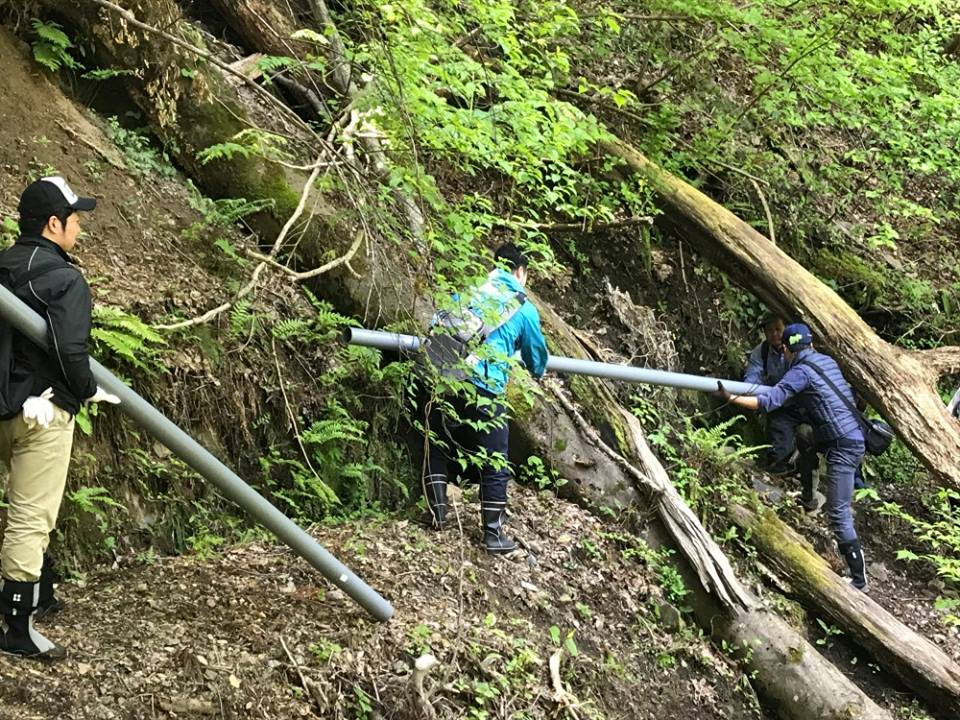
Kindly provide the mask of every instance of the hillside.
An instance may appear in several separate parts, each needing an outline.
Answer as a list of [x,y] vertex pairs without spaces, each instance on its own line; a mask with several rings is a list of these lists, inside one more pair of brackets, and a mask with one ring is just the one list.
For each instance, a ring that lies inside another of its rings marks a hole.
[[[960,663],[957,486],[954,455],[933,443],[958,431],[937,407],[956,373],[955,145],[933,146],[960,118],[955,59],[947,50],[958,21],[933,3],[772,3],[761,6],[657,0],[638,7],[585,2],[215,3],[0,1],[7,28],[0,33],[0,204],[5,242],[15,240],[15,198],[29,179],[56,172],[99,199],[77,251],[97,304],[93,352],[394,603],[397,617],[380,627],[114,408],[81,419],[70,482],[54,543],[68,608],[44,626],[72,650],[67,663],[46,669],[0,658],[0,717],[227,717],[720,718],[949,718],[960,702],[956,682],[937,695],[891,647],[898,641],[938,659],[948,680]],[[757,471],[761,428],[705,396],[566,376],[533,383],[521,371],[511,385],[511,527],[522,551],[508,558],[489,558],[476,547],[477,499],[467,491],[462,528],[437,536],[416,526],[423,442],[413,407],[410,366],[395,355],[339,344],[340,329],[354,325],[420,332],[437,302],[486,273],[489,250],[510,239],[533,257],[529,297],[539,308],[551,353],[736,377],[766,304],[810,321],[857,388],[902,434],[887,456],[868,459],[856,517],[872,584],[865,603],[837,579],[843,569],[824,519],[799,513],[796,484]],[[764,514],[775,535],[795,528],[832,572],[813,583],[783,565],[806,552],[798,539],[778,554],[733,519],[741,509]],[[664,176],[716,218],[731,210],[752,253],[744,262],[727,242],[670,205]],[[428,652],[438,659],[420,694],[413,687],[413,662]],[[863,632],[884,612],[896,625],[880,649]],[[810,271],[808,296],[779,279],[799,266]],[[911,371],[931,348],[940,365]],[[838,611],[853,604],[863,625]]]

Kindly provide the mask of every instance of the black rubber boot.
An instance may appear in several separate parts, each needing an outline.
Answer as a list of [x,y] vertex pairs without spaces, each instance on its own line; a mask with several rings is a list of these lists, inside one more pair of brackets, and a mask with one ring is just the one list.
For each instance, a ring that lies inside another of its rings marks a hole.
[[517,544],[502,530],[506,515],[505,502],[499,503],[481,504],[483,531],[483,541],[485,549],[491,553],[502,554],[511,552],[517,549]]
[[39,582],[21,582],[9,580],[4,578],[0,587],[0,611],[4,619],[0,641],[0,651],[11,654],[44,661],[58,660],[66,657],[66,650],[40,634],[33,626],[33,616],[39,600]]
[[445,475],[435,474],[426,476],[424,488],[428,509],[423,518],[423,524],[436,530],[442,530],[446,529],[448,503],[447,502],[447,479]]
[[43,557],[43,563],[39,585],[39,598],[37,610],[34,615],[34,619],[40,619],[58,612],[64,608],[64,603],[55,597],[54,583],[58,581],[51,556],[45,553]]
[[865,559],[858,539],[853,541],[844,543],[838,543],[839,549],[845,560],[850,571],[850,582],[853,587],[864,592],[868,585],[866,573]]

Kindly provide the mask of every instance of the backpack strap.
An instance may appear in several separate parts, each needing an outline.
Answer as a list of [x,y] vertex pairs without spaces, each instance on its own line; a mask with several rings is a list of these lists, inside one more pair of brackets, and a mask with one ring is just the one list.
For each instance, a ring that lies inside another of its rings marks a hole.
[[481,336],[482,340],[486,340],[492,333],[509,322],[522,308],[526,300],[526,295],[523,291],[517,293],[513,299],[517,301],[517,305],[509,311],[506,315],[502,317],[500,321],[497,325],[493,326],[485,324],[481,330]]
[[770,343],[765,340],[761,344],[761,350],[762,370],[764,375],[766,375],[767,369],[767,364],[770,352]]
[[818,374],[844,403],[857,420],[864,432],[868,431],[869,427],[865,419],[852,401],[848,398],[846,394],[842,393],[836,385],[826,374],[820,367],[811,361],[804,359],[799,364],[808,366]]

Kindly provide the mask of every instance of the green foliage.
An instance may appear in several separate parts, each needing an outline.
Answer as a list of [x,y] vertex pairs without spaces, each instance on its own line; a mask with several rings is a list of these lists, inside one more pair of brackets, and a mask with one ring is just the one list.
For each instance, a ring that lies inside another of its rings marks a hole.
[[823,632],[823,637],[817,639],[816,643],[829,649],[833,647],[834,643],[834,639],[844,634],[839,628],[834,625],[829,625],[819,618],[815,620]]
[[[636,9],[635,3],[618,0],[603,5],[617,30],[601,22],[581,23],[582,35],[564,46],[570,62],[569,80],[559,87],[564,96],[579,94],[581,107],[595,108],[657,162],[694,180],[765,233],[768,225],[757,194],[762,192],[772,211],[779,241],[798,259],[817,268],[853,306],[893,310],[897,315],[884,321],[894,338],[904,332],[920,346],[956,336],[957,283],[960,277],[955,239],[960,218],[960,147],[944,140],[960,133],[960,63],[944,49],[960,31],[960,17],[951,4],[886,0],[733,3],[728,0],[650,0],[642,11],[657,19],[645,23],[626,20]],[[624,92],[615,100],[595,86],[609,82],[613,62]],[[841,266],[835,266],[828,256],[840,256]]]
[[[856,491],[855,498],[858,502],[868,503],[868,507],[882,516],[893,518],[907,525],[913,533],[916,544],[915,549],[903,548],[897,551],[897,559],[913,562],[925,562],[935,569],[938,576],[955,589],[960,588],[960,494],[953,490],[940,488],[923,497],[923,518],[919,512],[909,512],[898,503],[882,500],[874,488],[867,488]],[[953,614],[951,603],[941,603],[942,608],[952,610],[947,616],[948,623],[960,624],[960,614]]]
[[190,207],[202,215],[202,219],[193,223],[182,231],[182,236],[189,241],[197,241],[204,237],[211,237],[214,245],[234,262],[243,265],[247,262],[236,250],[225,231],[246,217],[272,208],[275,202],[271,199],[248,200],[244,198],[231,198],[211,199],[202,194],[192,183],[188,181]]
[[163,337],[140,319],[119,309],[108,306],[98,306],[94,308],[91,336],[96,354],[102,356],[113,356],[130,364],[135,368],[150,373],[165,369],[162,360],[162,347],[167,344]]
[[145,177],[153,175],[161,177],[173,177],[176,173],[166,153],[158,150],[152,145],[147,131],[143,129],[128,129],[122,126],[117,118],[108,118],[107,132],[108,136],[123,153],[126,165],[129,171],[136,176]]
[[11,217],[5,216],[0,224],[0,249],[8,247],[14,243],[19,236],[19,226],[18,221]]
[[[743,420],[743,416],[736,416],[713,426],[697,426],[690,417],[683,418],[683,428],[676,428],[664,423],[651,432],[648,437],[652,445],[657,449],[669,472],[673,483],[690,507],[699,512],[703,520],[714,524],[730,502],[745,501],[749,497],[741,476],[740,460],[754,455],[763,446],[745,446],[740,434],[729,434],[730,428]],[[642,420],[650,421],[650,409],[642,407],[633,411]],[[701,479],[706,477],[711,481],[705,485]]]
[[108,489],[100,486],[93,487],[82,487],[74,491],[67,493],[66,498],[82,512],[93,516],[100,534],[103,547],[111,552],[116,546],[116,538],[111,532],[112,521],[117,510],[125,510],[124,506],[113,499]]
[[75,491],[68,493],[67,497],[72,502],[82,511],[93,514],[97,514],[102,512],[107,508],[122,508],[123,506],[111,497],[108,488],[99,487],[82,487]]
[[540,457],[533,455],[527,457],[525,463],[518,468],[519,480],[525,484],[532,485],[541,490],[550,489],[555,491],[567,483],[566,479],[561,477],[557,471],[547,467]]
[[101,68],[85,72],[82,77],[86,79],[101,81],[112,79],[119,77],[123,77],[136,76],[135,72],[129,69],[115,68]]
[[286,151],[287,139],[282,136],[257,128],[247,128],[234,135],[229,141],[212,145],[197,153],[197,159],[205,165],[218,160],[230,160],[236,157],[244,158],[257,157],[263,157],[271,159],[288,159]]
[[69,54],[73,44],[60,25],[55,22],[46,22],[34,18],[31,23],[35,36],[31,44],[35,60],[52,72],[57,72],[63,67],[70,69],[77,69],[81,65]]
[[[553,91],[569,74],[569,61],[563,45],[579,37],[582,21],[567,2],[515,2],[481,0],[456,4],[404,0],[386,5],[366,3],[357,15],[365,20],[371,40],[349,48],[356,62],[369,68],[377,81],[361,103],[360,111],[373,114],[392,142],[395,164],[387,185],[421,198],[438,219],[429,235],[431,259],[440,291],[458,289],[484,271],[475,251],[497,225],[506,225],[531,254],[541,272],[557,268],[548,238],[534,225],[544,222],[605,222],[624,215],[651,214],[648,190],[630,174],[625,180],[614,176],[615,162],[597,158],[596,146],[609,136],[592,117],[553,96]],[[440,189],[452,173],[492,177],[497,192],[465,192],[455,201],[445,202]],[[490,60],[465,51],[461,39],[469,34],[476,46],[494,49]]]

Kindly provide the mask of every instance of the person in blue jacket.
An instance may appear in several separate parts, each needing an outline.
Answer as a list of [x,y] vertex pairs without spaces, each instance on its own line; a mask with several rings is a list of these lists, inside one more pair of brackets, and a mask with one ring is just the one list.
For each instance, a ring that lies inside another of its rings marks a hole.
[[769,392],[756,396],[733,396],[718,382],[718,394],[731,403],[744,408],[769,413],[775,411],[791,399],[805,410],[813,426],[818,451],[825,454],[827,465],[827,498],[829,523],[850,571],[853,586],[862,590],[867,586],[865,561],[853,522],[852,501],[855,479],[865,451],[864,438],[861,423],[837,391],[843,393],[851,404],[855,404],[855,396],[834,359],[813,349],[811,332],[805,324],[795,322],[784,329],[784,355],[789,367],[782,378]]
[[537,379],[544,374],[548,353],[537,310],[523,292],[528,276],[528,259],[514,244],[505,244],[495,252],[495,267],[480,287],[459,300],[471,314],[482,320],[485,328],[483,342],[465,361],[465,391],[461,390],[430,404],[427,421],[430,440],[424,483],[433,528],[443,529],[447,521],[447,487],[449,462],[461,451],[480,459],[480,492],[484,547],[491,553],[507,553],[516,549],[516,544],[504,531],[507,502],[507,487],[511,474],[508,458],[508,416],[506,406],[502,400],[517,353],[528,371]]

